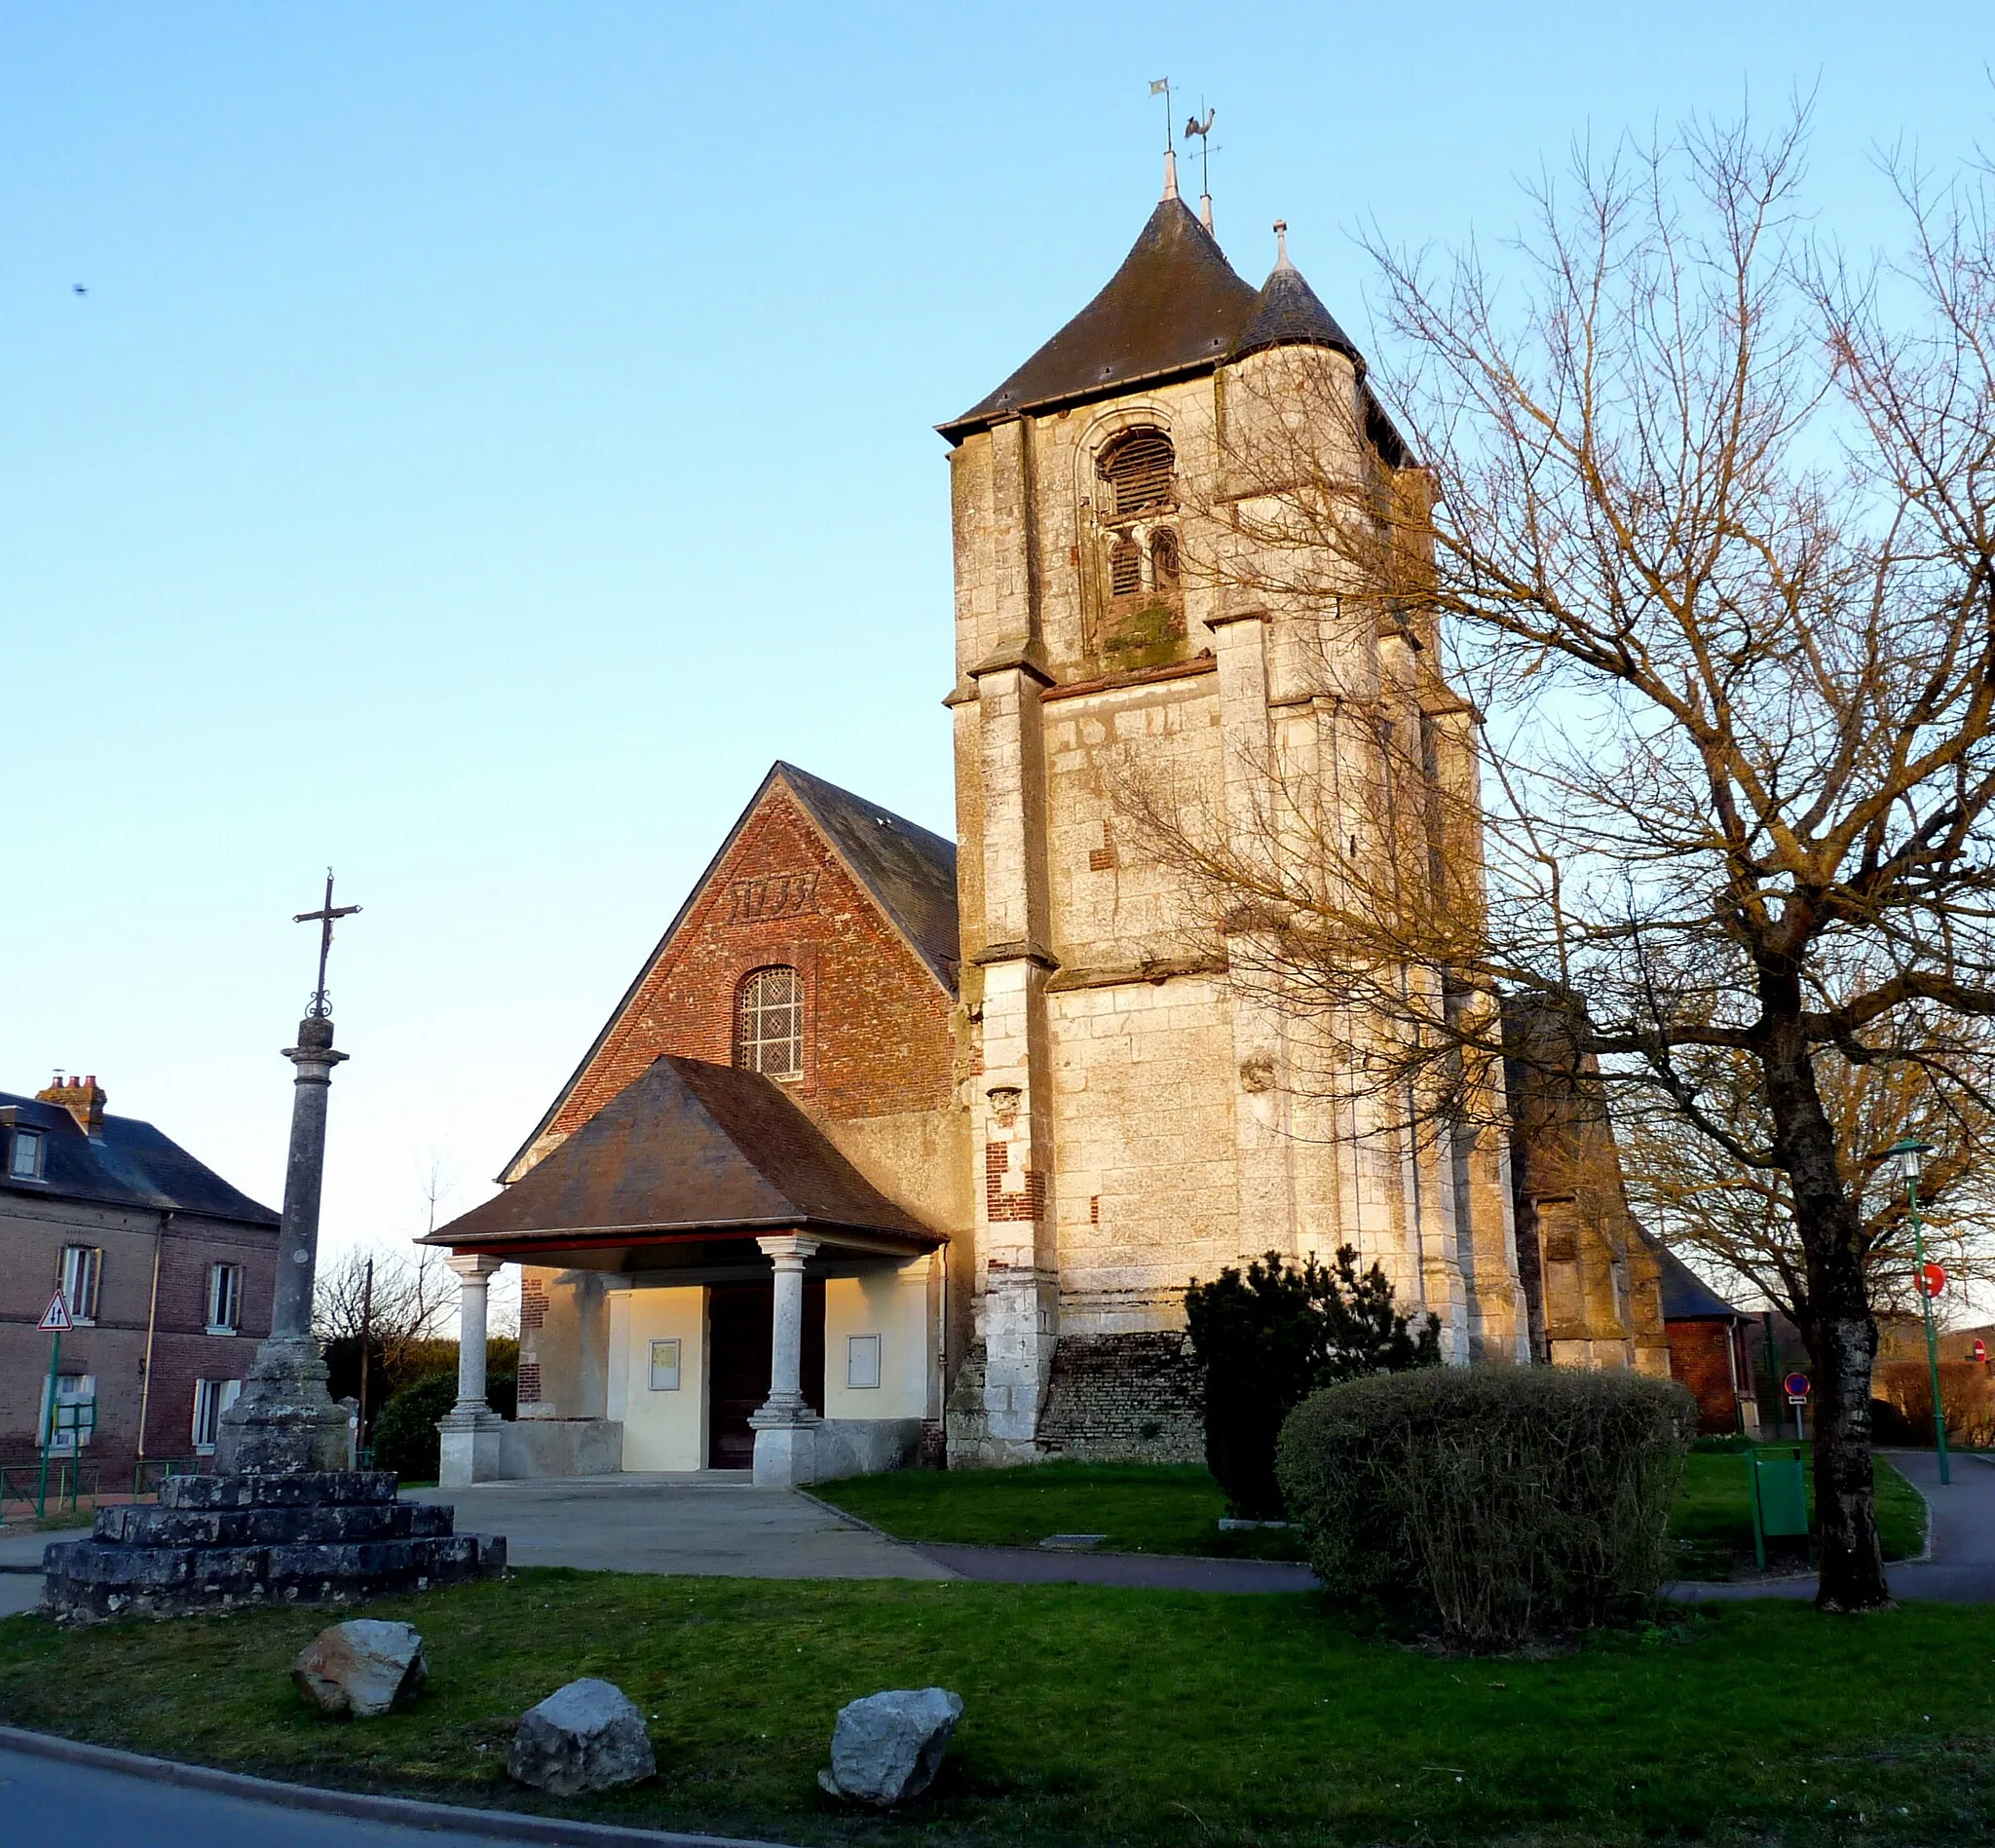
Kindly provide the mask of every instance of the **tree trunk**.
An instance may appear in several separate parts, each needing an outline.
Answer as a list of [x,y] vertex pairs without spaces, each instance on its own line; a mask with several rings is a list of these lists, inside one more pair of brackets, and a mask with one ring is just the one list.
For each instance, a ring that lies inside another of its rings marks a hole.
[[1837,1163],[1834,1135],[1816,1084],[1812,1057],[1799,1024],[1799,987],[1778,975],[1761,981],[1764,1037],[1759,1054],[1774,1129],[1774,1152],[1790,1181],[1796,1226],[1806,1260],[1807,1300],[1796,1316],[1815,1367],[1814,1473],[1822,1564],[1817,1607],[1826,1611],[1863,1611],[1891,1604],[1875,1517],[1871,1452],[1870,1392],[1877,1339],[1862,1263],[1861,1222]]

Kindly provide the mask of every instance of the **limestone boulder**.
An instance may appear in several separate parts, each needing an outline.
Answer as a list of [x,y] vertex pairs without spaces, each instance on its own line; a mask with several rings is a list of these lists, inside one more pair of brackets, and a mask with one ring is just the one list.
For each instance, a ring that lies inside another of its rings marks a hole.
[[514,1781],[563,1796],[607,1789],[655,1776],[656,1756],[641,1712],[617,1686],[600,1678],[584,1678],[564,1685],[522,1716],[508,1754],[507,1769]]
[[356,1618],[324,1629],[296,1658],[290,1676],[302,1694],[326,1714],[369,1717],[388,1714],[397,1701],[411,1697],[427,1678],[422,1637],[407,1623]]
[[890,1807],[920,1796],[932,1785],[964,1707],[960,1697],[944,1688],[885,1691],[852,1702],[840,1710],[832,1740],[832,1766],[819,1774],[820,1785],[832,1794],[882,1807]]

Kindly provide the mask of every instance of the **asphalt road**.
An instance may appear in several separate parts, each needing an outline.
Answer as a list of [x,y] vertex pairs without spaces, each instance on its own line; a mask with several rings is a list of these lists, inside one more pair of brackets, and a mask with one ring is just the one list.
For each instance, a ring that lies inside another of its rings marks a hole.
[[0,1836],[13,1848],[76,1848],[79,1843],[115,1839],[136,1844],[198,1842],[202,1848],[266,1848],[280,1840],[288,1848],[433,1848],[438,1844],[456,1844],[460,1848],[500,1848],[501,1838],[478,1832],[403,1828],[318,1813],[167,1784],[122,1773],[0,1749]]

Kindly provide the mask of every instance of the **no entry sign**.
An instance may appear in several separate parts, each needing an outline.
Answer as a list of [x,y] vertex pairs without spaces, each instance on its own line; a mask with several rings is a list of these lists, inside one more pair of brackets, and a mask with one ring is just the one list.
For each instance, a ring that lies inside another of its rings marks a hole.
[[1927,1263],[1921,1268],[1918,1279],[1920,1294],[1928,1298],[1936,1297],[1943,1291],[1947,1280],[1946,1273],[1941,1265],[1936,1263]]

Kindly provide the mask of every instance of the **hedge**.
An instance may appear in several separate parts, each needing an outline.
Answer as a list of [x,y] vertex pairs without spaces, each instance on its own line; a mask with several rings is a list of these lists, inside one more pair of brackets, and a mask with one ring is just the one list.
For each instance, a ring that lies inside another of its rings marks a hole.
[[1512,1647],[1536,1634],[1600,1625],[1642,1610],[1666,1575],[1668,1519],[1699,1415],[1693,1396],[1675,1382],[1626,1373],[1493,1366],[1431,1369],[1341,1383],[1308,1398],[1286,1421],[1277,1448],[1277,1471],[1287,1506],[1305,1530],[1312,1564],[1333,1599],[1437,1625],[1449,1642],[1473,1648]]

